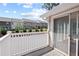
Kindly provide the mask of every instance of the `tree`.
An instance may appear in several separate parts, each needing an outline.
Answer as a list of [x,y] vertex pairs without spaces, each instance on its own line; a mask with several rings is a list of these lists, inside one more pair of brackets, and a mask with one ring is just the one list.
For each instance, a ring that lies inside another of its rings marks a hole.
[[15,29],[20,30],[24,29],[23,28],[23,25],[19,22],[17,22]]
[[44,8],[48,10],[50,10],[54,7],[60,4],[58,3],[44,3],[42,6],[42,8]]

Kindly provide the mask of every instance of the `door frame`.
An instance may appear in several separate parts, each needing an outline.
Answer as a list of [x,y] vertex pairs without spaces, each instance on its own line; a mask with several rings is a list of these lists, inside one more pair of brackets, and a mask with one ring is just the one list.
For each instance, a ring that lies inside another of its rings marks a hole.
[[[78,26],[79,20],[79,14],[77,10],[76,20],[75,18],[76,22],[76,35],[78,35],[78,31],[79,29],[78,28],[79,24]],[[78,38],[76,36],[76,56],[78,56]],[[68,45],[68,54],[70,57],[70,36],[69,36]],[[70,35],[70,27],[71,17],[71,13],[69,13],[69,35]]]

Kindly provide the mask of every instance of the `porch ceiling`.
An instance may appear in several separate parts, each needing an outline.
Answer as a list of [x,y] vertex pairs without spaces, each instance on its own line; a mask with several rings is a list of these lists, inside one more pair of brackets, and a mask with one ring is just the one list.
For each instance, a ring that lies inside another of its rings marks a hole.
[[57,15],[58,14],[72,9],[79,6],[79,3],[64,3],[55,7],[50,11],[40,16],[40,17],[45,18],[46,16],[46,18],[52,15],[53,16]]

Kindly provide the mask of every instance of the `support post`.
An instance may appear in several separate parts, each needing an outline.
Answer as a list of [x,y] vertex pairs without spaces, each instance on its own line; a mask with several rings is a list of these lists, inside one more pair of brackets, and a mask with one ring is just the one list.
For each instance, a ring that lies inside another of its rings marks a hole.
[[49,39],[48,37],[49,41],[49,46],[53,48],[54,48],[54,43],[53,41],[54,37],[53,39],[54,35],[53,31],[54,29],[54,21],[52,17],[49,17],[48,24],[48,35]]

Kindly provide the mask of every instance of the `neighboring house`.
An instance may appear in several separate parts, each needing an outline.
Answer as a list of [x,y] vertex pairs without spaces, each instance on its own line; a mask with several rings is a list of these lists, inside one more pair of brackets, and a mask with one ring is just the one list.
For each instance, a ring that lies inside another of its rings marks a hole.
[[10,18],[6,18],[0,17],[0,27],[2,27],[6,29],[7,30],[11,29],[11,19]]
[[61,4],[53,8],[53,9],[46,13],[40,16],[43,17],[41,18],[48,20],[48,30],[49,34],[50,46],[56,49],[62,53],[66,55],[76,56],[74,55],[79,56],[79,4],[77,3],[64,3],[62,4]]
[[40,20],[36,21],[23,19],[22,22],[23,22],[23,26],[27,28],[35,28],[39,26],[41,27],[44,26],[42,27],[47,27],[47,22],[41,21]]
[[47,26],[47,23],[45,22],[39,22],[39,23],[35,21],[27,19],[16,19],[3,17],[0,17],[0,27],[2,27],[6,29],[7,30],[16,29],[14,28],[18,25],[22,27],[22,26],[26,28],[30,28],[35,27],[33,28],[40,26],[45,26],[43,27]]

